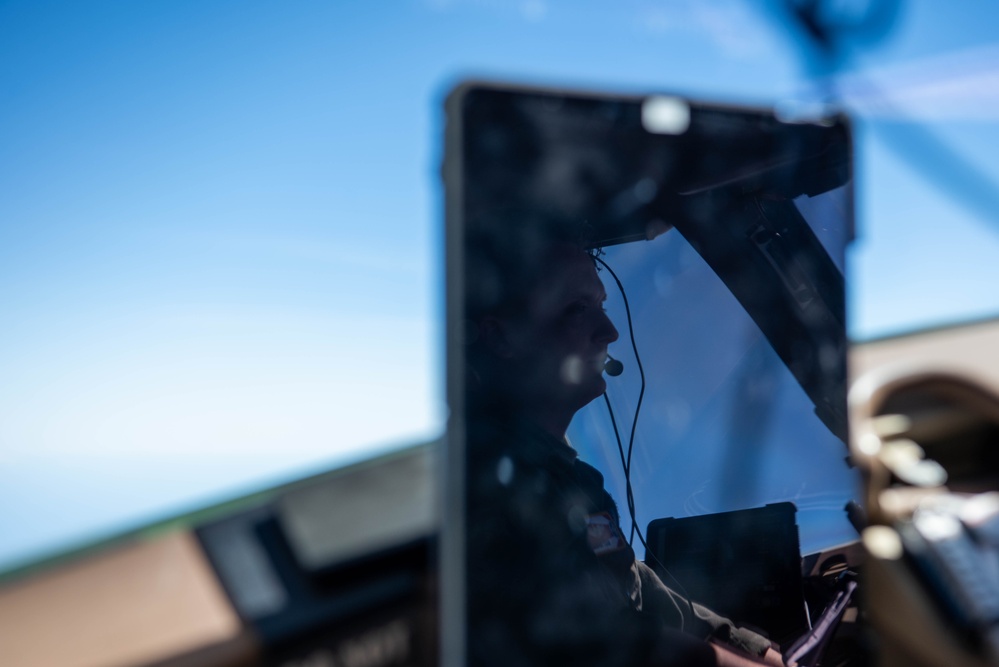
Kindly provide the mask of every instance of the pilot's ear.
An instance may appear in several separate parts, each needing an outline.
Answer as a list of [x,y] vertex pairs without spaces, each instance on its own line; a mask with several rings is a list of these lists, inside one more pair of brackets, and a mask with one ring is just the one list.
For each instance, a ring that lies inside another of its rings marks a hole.
[[489,316],[482,319],[479,323],[479,335],[486,348],[496,357],[502,359],[512,359],[515,354],[511,340],[508,325],[497,317]]

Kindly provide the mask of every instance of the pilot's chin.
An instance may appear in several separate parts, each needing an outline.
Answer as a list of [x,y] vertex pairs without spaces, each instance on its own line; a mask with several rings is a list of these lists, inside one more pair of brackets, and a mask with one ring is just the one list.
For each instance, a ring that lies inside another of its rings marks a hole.
[[603,394],[606,388],[606,382],[603,376],[603,360],[589,362],[585,362],[578,357],[568,357],[563,361],[561,369],[561,378],[568,391],[579,399],[588,403]]
[[602,395],[606,389],[606,381],[602,375],[594,376],[591,381],[586,384],[587,388],[588,402],[594,400]]

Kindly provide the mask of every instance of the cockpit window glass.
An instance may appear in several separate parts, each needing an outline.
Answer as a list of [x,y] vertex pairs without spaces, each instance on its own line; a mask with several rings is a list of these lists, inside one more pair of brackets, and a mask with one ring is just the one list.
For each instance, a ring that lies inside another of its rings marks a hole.
[[844,274],[845,250],[853,232],[851,221],[851,188],[842,186],[814,196],[801,195],[794,200],[794,204],[841,273]]
[[[803,554],[856,538],[842,508],[855,496],[856,475],[845,463],[846,446],[815,413],[813,403],[755,323],[728,288],[676,229],[652,241],[608,247],[602,257],[621,279],[629,301],[637,350],[645,372],[646,385],[632,449],[631,478],[639,528],[644,531],[651,519],[681,517],[756,507],[788,500],[796,505]],[[607,392],[626,454],[641,387],[621,293],[606,269],[599,273],[608,293],[607,312],[622,334],[609,351],[626,366],[621,376],[608,378]],[[609,412],[604,401],[599,399],[578,412],[567,434],[580,456],[601,470],[615,498],[626,499],[625,476]],[[630,532],[630,519],[622,508],[623,530]],[[637,538],[632,545],[639,554],[644,550]]]

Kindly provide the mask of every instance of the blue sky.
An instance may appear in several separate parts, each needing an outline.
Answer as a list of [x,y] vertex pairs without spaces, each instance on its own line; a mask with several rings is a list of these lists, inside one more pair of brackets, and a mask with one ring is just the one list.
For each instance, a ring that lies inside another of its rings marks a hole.
[[[413,0],[390,3],[3,0],[0,14],[0,506],[17,509],[0,513],[0,569],[42,553],[440,433],[443,423],[442,309],[441,102],[450,85],[470,75],[613,90],[679,92],[709,99],[772,104],[816,90],[814,57],[774,2],[673,0],[571,3],[567,0]],[[962,166],[999,183],[999,46],[994,38],[995,8],[982,1],[951,9],[926,1],[901,4],[893,31],[876,43],[851,43],[841,84],[846,104],[857,111],[858,241],[850,258],[851,334],[859,339],[999,313],[999,230],[987,188],[963,189],[941,172],[940,145]]]

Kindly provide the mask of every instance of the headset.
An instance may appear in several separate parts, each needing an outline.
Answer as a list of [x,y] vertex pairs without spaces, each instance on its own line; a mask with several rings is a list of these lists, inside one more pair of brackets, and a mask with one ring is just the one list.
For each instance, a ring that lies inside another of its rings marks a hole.
[[[597,254],[593,254],[593,260],[608,271],[614,280],[621,294],[625,311],[630,340],[640,377],[640,390],[628,442],[627,451],[624,449],[614,413],[606,390],[603,395],[617,443],[625,478],[627,505],[631,521],[631,529],[629,537],[629,545],[633,543],[636,533],[645,550],[646,557],[651,556],[658,566],[681,591],[692,618],[694,614],[690,597],[682,584],[649,549],[646,540],[637,524],[635,501],[630,476],[630,469],[634,440],[636,434],[638,419],[646,389],[646,380],[635,337],[629,302],[623,284],[608,263]],[[603,371],[609,376],[616,377],[623,374],[625,364],[609,355]],[[681,619],[681,631],[684,627],[685,616],[671,593],[670,597]]]

